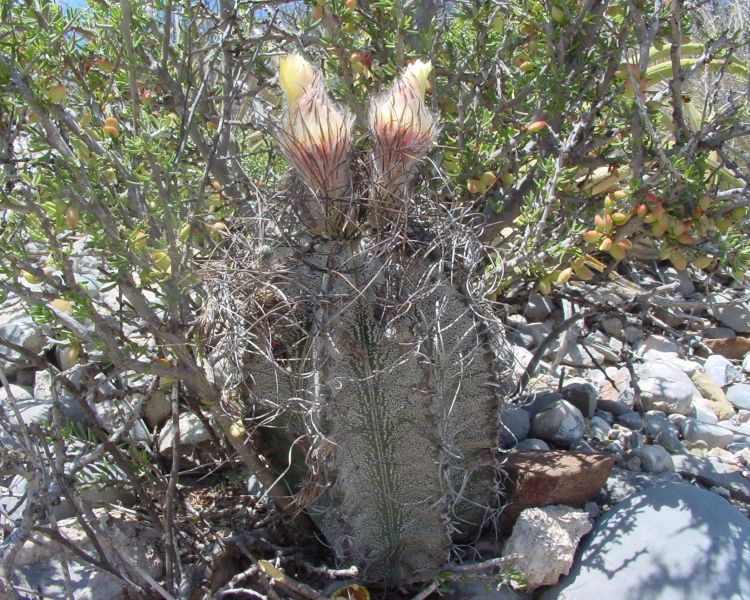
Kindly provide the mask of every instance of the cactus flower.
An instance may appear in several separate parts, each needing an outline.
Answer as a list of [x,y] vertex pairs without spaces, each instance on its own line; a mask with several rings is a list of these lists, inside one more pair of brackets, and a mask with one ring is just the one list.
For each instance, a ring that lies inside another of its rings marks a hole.
[[332,101],[325,91],[321,77],[315,69],[299,54],[290,54],[280,60],[279,83],[287,98],[285,118],[279,140],[286,157],[297,169],[316,196],[326,199],[339,199],[349,190],[350,174],[348,160],[352,139],[351,129],[353,118]]
[[372,101],[370,111],[370,129],[374,139],[374,158],[380,196],[373,199],[370,205],[370,220],[378,227],[390,221],[404,210],[397,196],[405,189],[413,164],[423,156],[433,142],[438,130],[435,118],[425,103],[425,95],[432,66],[430,61],[417,60],[408,66],[387,92]]

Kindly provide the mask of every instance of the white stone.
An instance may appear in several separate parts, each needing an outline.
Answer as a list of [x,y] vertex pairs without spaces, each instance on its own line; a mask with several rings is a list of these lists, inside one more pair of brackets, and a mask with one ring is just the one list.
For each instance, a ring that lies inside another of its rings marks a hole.
[[[190,413],[185,413],[180,415],[178,424],[180,433],[180,447],[186,450],[190,448],[211,440],[210,434],[198,417],[194,414]],[[171,453],[174,436],[172,424],[172,420],[168,420],[160,434],[159,439],[159,451],[163,454]]]
[[717,384],[721,387],[725,387],[732,383],[741,381],[741,376],[739,372],[728,359],[721,355],[713,354],[708,357],[704,364],[704,370],[709,377]]
[[521,512],[514,526],[512,534],[505,544],[502,555],[506,557],[512,557],[512,567],[520,573],[527,585],[526,591],[531,591],[541,586],[555,584],[561,576],[569,572],[580,538],[591,530],[592,526],[588,513],[560,505],[553,505],[540,508],[528,508]]
[[675,413],[689,415],[692,410],[692,402],[694,397],[700,397],[700,394],[687,374],[668,363],[660,361],[652,361],[638,366],[637,371],[641,396],[645,409],[649,410],[653,409],[660,410],[668,414]]

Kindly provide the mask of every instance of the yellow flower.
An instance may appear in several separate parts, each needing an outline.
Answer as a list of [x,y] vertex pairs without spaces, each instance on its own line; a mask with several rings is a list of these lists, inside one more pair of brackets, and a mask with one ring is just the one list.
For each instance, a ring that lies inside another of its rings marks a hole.
[[412,134],[422,135],[430,133],[434,125],[434,121],[425,104],[424,99],[428,78],[432,68],[431,61],[425,62],[418,60],[408,66],[400,78],[386,95],[375,101],[373,108],[374,113],[371,117],[373,129],[377,128],[381,130],[394,129],[400,129]]
[[316,76],[312,67],[300,54],[294,53],[286,56],[280,60],[279,77],[279,83],[283,90],[287,96],[290,106],[296,104],[299,97],[313,86]]

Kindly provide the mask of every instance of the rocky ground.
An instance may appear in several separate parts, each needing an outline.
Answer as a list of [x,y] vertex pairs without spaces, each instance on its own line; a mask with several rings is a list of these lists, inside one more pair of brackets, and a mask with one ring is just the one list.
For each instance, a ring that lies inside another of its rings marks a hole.
[[[517,359],[516,373],[528,385],[501,414],[505,429],[501,438],[508,502],[499,525],[500,536],[489,536],[478,545],[484,557],[498,567],[491,576],[470,565],[443,585],[408,593],[415,598],[521,598],[564,599],[625,598],[750,599],[750,290],[729,281],[652,266],[598,285],[572,284],[550,298],[521,292],[498,300]],[[69,426],[66,434],[72,471],[90,482],[72,500],[53,483],[41,482],[31,491],[21,464],[0,477],[0,518],[5,534],[0,559],[28,520],[27,493],[41,496],[52,509],[52,523],[72,542],[62,554],[43,529],[22,531],[29,539],[13,557],[21,597],[125,598],[128,584],[106,572],[120,561],[136,569],[143,578],[158,581],[165,574],[165,553],[157,550],[161,534],[141,524],[132,508],[135,499],[121,465],[102,459],[84,427]],[[296,576],[276,585],[279,597],[328,597],[336,586],[352,582],[351,573],[317,567],[272,528],[273,516],[257,482],[242,477],[234,462],[218,450],[211,424],[186,411],[180,417],[180,467],[184,472],[174,517],[186,569],[194,562],[210,563],[217,598],[252,597],[249,582],[274,580],[277,565]],[[72,380],[86,382],[98,420],[115,441],[143,453],[139,472],[150,492],[162,497],[174,439],[169,394],[154,389],[153,381],[111,381],[104,372],[87,369],[10,301],[0,307],[0,337],[13,343],[0,354],[0,369],[8,377],[0,392],[1,407],[32,425],[46,425],[57,410],[72,423],[84,423],[78,403],[28,356],[51,356]],[[93,565],[99,552],[74,516],[89,505],[116,557],[112,565]],[[18,442],[0,427],[0,443],[10,451]],[[107,303],[117,299],[98,289],[93,268],[90,287]],[[258,532],[244,538],[235,532],[246,530]]]

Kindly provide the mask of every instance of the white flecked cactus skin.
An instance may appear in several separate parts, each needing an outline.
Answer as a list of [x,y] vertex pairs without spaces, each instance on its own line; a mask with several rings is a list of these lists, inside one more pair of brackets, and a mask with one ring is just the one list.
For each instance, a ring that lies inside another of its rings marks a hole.
[[[248,395],[258,445],[302,508],[309,513],[342,564],[358,564],[366,580],[393,580],[437,573],[450,559],[456,544],[472,541],[483,526],[490,525],[502,503],[497,463],[500,401],[510,387],[509,364],[500,326],[481,294],[483,247],[472,230],[438,207],[424,206],[410,190],[408,173],[431,144],[437,129],[423,99],[429,62],[406,70],[390,91],[373,103],[370,125],[374,151],[366,189],[320,193],[325,181],[352,183],[350,154],[329,163],[310,159],[321,149],[318,134],[303,133],[314,146],[287,130],[278,136],[287,156],[300,176],[298,195],[273,234],[246,241],[247,253],[254,256],[256,275],[248,288],[245,320],[251,343],[242,367],[250,382]],[[337,113],[337,127],[350,127],[351,120],[325,96],[319,75],[297,57],[289,61],[315,89],[304,89],[325,105],[317,114]],[[310,162],[342,170],[337,174],[304,173]],[[341,131],[335,143],[337,152],[352,133]],[[286,72],[285,88],[293,87]]]

